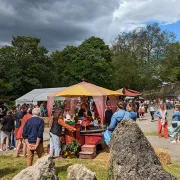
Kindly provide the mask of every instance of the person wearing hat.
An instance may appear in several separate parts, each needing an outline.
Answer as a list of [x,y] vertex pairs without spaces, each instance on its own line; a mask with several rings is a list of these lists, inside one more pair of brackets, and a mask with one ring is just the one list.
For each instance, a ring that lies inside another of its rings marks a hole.
[[107,109],[105,111],[105,122],[107,126],[109,126],[111,122],[111,118],[113,114],[111,107],[111,105],[109,101],[107,104]]
[[117,125],[118,124],[123,120],[132,118],[130,117],[130,113],[124,110],[123,111],[124,106],[123,102],[119,102],[117,105],[118,110],[114,113],[111,119],[111,122],[108,128],[107,129],[112,132],[113,132]]
[[172,124],[170,128],[169,129],[169,135],[175,139],[170,143],[175,143],[180,142],[180,104],[176,104],[175,106],[175,110],[172,116]]

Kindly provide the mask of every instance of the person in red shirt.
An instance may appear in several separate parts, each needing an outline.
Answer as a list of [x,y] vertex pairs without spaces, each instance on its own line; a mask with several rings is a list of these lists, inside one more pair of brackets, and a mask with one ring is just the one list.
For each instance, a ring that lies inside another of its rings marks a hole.
[[60,156],[61,148],[60,140],[60,136],[62,131],[62,127],[63,127],[72,132],[76,131],[76,129],[70,126],[63,121],[63,114],[60,110],[56,110],[54,114],[53,119],[51,121],[52,127],[51,125],[50,134],[50,157],[53,157],[54,155],[55,158]]
[[23,139],[22,133],[23,135],[23,129],[28,119],[29,120],[32,116],[32,110],[30,111],[25,115],[24,115],[22,119],[20,119],[20,125],[21,123],[20,127],[17,132],[16,137],[19,141],[18,141],[16,149],[16,157],[19,157],[19,153],[22,142],[23,144],[23,154],[25,158],[26,156],[27,146]]

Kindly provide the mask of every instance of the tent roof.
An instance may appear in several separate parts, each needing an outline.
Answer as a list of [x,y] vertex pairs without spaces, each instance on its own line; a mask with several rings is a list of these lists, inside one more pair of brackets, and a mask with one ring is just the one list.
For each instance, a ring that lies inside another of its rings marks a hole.
[[60,91],[60,92],[52,94],[49,96],[54,96],[58,97],[56,96],[69,97],[73,97],[90,96],[120,96],[121,94],[115,91],[114,91],[97,86],[93,84],[89,83],[83,81],[83,82],[76,84],[65,89]]
[[136,97],[134,96],[139,96],[142,94],[140,92],[129,89],[128,90],[124,88],[122,88],[116,91],[121,93],[125,96]]
[[59,91],[64,89],[64,87],[60,87],[58,88],[47,88],[39,89],[35,89],[31,91],[17,99],[16,100],[17,103],[20,102],[18,103],[22,102],[26,102],[41,101],[47,101],[47,97],[48,95]]

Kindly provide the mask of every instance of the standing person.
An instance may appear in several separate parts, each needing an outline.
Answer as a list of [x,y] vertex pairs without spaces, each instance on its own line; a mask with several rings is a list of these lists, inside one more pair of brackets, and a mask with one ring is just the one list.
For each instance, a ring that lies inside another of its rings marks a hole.
[[174,138],[173,142],[172,140],[171,143],[175,143],[180,142],[180,104],[176,104],[175,106],[175,110],[172,116],[172,125],[169,130],[169,135]]
[[67,105],[67,100],[64,100],[64,101],[61,106],[62,111],[64,112],[65,109]]
[[142,118],[144,114],[144,106],[142,102],[139,107],[139,112],[138,110],[140,119],[142,119]]
[[[10,150],[12,148],[14,148],[15,151],[16,147],[16,143],[14,131],[16,129],[13,129],[10,134],[9,139],[9,146]],[[14,119],[14,128],[16,124],[16,117],[17,109],[15,105],[13,108],[12,106],[12,115]]]
[[2,121],[1,122],[2,126],[1,131],[1,147],[0,151],[3,151],[4,141],[6,138],[6,152],[8,149],[9,141],[9,137],[12,130],[14,130],[14,118],[12,114],[12,111],[7,111],[7,115],[3,117]]
[[26,123],[23,130],[23,134],[22,135],[24,139],[27,146],[27,167],[32,166],[34,155],[35,150],[39,158],[43,157],[42,156],[43,150],[43,137],[44,127],[44,123],[43,119],[39,117],[40,115],[40,108],[34,108],[32,111],[32,116]]
[[107,105],[107,109],[105,111],[105,122],[107,126],[109,126],[111,122],[111,118],[113,114],[111,107],[111,105],[108,101]]
[[64,121],[66,122],[70,122],[71,121],[70,108],[68,107],[66,107],[64,111],[63,118],[64,116]]
[[137,116],[138,119],[139,117],[139,107],[140,105],[138,100],[135,101]]
[[[99,115],[96,104],[95,103],[94,101],[92,105],[93,106],[94,118],[97,119]],[[81,110],[81,109],[80,108],[80,110]]]
[[23,129],[28,119],[29,120],[32,116],[32,110],[28,110],[30,111],[25,115],[23,117],[20,121],[21,121],[20,125],[20,128],[19,128],[16,136],[19,141],[18,142],[16,150],[16,157],[19,157],[19,154],[20,148],[23,142],[23,154],[25,158],[26,156],[27,147],[26,144],[23,139],[22,132],[23,134]]
[[155,115],[158,117],[158,134],[159,138],[162,138],[162,128],[164,128],[164,138],[168,138],[168,125],[167,118],[168,114],[165,108],[165,106],[162,102],[162,104],[160,104],[160,109],[156,111]]
[[16,148],[19,140],[17,136],[17,133],[20,127],[21,123],[21,121],[20,121],[24,116],[25,115],[27,114],[28,106],[27,108],[26,104],[23,104],[21,107],[19,113],[18,111],[15,117],[15,129],[14,134],[15,134]]
[[124,109],[123,111],[124,106],[123,102],[119,102],[117,105],[118,110],[114,113],[111,119],[111,122],[108,128],[107,129],[111,132],[113,132],[116,127],[122,120],[126,119],[130,119],[130,113],[125,111]]
[[52,156],[55,155],[55,157],[59,157],[60,155],[61,149],[60,138],[62,130],[62,126],[63,127],[67,129],[72,132],[76,131],[76,129],[66,124],[63,120],[63,113],[61,111],[57,110],[56,110],[54,114],[52,122],[51,121],[52,125],[50,131],[50,157],[54,157]]
[[126,109],[130,114],[130,119],[134,120],[135,122],[137,118],[137,115],[136,108],[134,103],[128,103],[126,107]]
[[47,108],[45,103],[44,103],[42,104],[41,105],[41,116],[43,117],[47,117],[48,111],[47,113]]
[[0,119],[1,121],[6,114],[8,110],[7,106],[3,105],[5,104],[0,104]]
[[149,109],[151,116],[151,122],[154,122],[154,119],[155,107],[152,101],[151,104],[149,108]]

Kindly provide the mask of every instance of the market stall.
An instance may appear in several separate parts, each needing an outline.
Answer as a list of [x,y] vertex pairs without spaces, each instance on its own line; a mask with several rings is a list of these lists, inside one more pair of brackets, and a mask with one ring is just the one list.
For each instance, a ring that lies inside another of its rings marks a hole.
[[[74,133],[70,133],[72,132],[65,131],[65,140],[66,144],[72,143],[71,142],[75,139],[83,146],[82,150],[86,146],[91,146],[91,145],[95,146],[98,144],[103,144],[102,132],[104,129],[104,114],[107,97],[109,97],[111,101],[115,100],[116,98],[114,97],[122,95],[121,93],[107,89],[103,88],[87,82],[83,81],[83,82],[76,84],[58,92],[52,94],[48,96],[48,104],[47,104],[49,116],[51,115],[52,107],[54,100],[55,97],[66,97],[67,99],[70,103],[71,114],[73,114],[76,108],[76,102],[78,97],[84,98],[88,97],[92,97],[97,109],[99,116],[99,123],[98,125],[93,127],[92,121],[93,122],[97,119],[93,119],[91,122],[91,126],[87,124],[87,120],[82,119],[78,119],[76,123],[72,124],[72,126],[76,128],[76,132]],[[82,125],[84,121],[87,126],[88,127]],[[87,155],[82,153],[82,156],[84,157]]]
[[137,91],[129,89],[123,88],[120,89],[116,91],[120,93],[124,96],[135,97],[142,95],[141,94],[141,93]]

